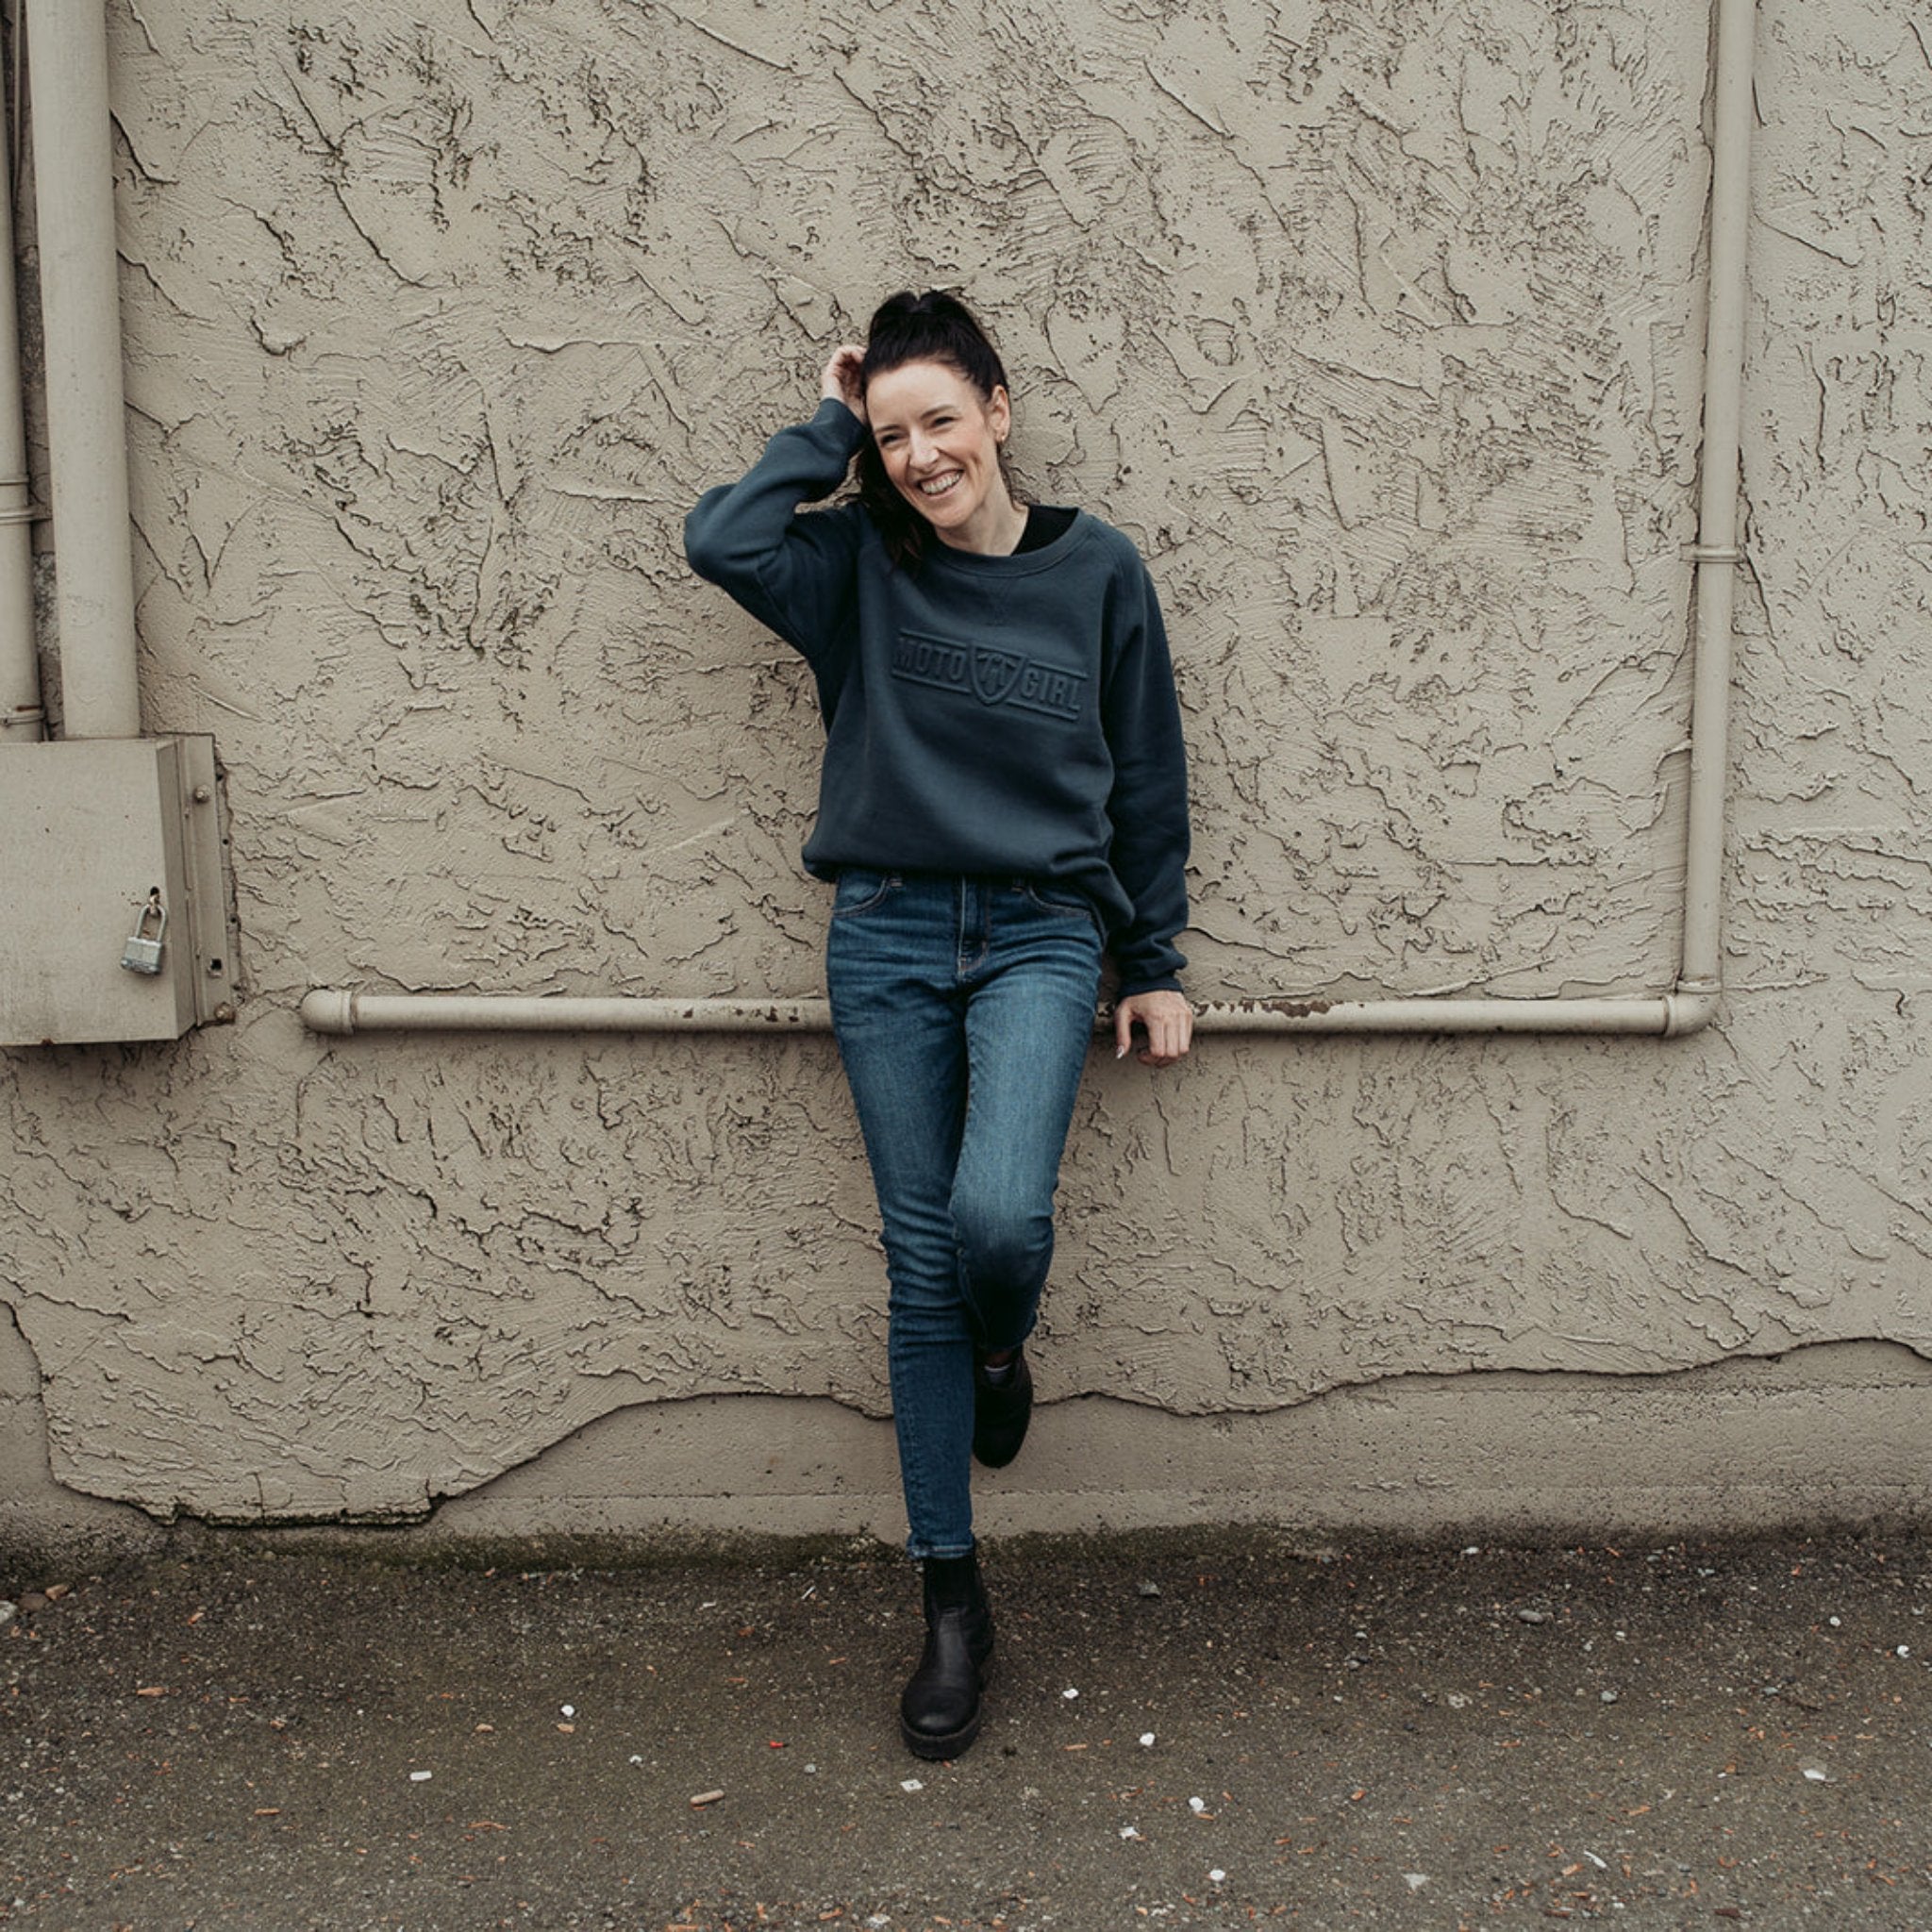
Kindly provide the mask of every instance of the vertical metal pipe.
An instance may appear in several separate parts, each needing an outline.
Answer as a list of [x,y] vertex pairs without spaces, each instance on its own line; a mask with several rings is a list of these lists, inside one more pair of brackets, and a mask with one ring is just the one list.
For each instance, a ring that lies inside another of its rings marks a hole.
[[18,304],[8,120],[4,98],[0,98],[0,747],[40,741],[44,732],[33,618],[30,510],[19,349]]
[[64,734],[71,738],[129,738],[141,735],[108,89],[105,0],[27,0],[28,57],[48,410]]
[[1699,508],[1690,770],[1681,986],[1714,989],[1721,977],[1721,907],[1734,598],[1739,552],[1740,421],[1747,285],[1745,271],[1749,222],[1753,58],[1756,0],[1719,0],[1714,64],[1711,201],[1705,395]]

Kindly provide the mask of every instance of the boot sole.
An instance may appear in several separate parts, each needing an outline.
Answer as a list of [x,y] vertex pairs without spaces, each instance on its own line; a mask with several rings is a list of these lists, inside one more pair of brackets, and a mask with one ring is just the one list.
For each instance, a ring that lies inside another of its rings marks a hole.
[[901,1719],[900,1725],[903,1741],[911,1755],[924,1761],[937,1761],[954,1758],[963,1754],[975,1740],[981,1728],[982,1718],[976,1713],[970,1723],[956,1733],[941,1737],[935,1737],[916,1731]]

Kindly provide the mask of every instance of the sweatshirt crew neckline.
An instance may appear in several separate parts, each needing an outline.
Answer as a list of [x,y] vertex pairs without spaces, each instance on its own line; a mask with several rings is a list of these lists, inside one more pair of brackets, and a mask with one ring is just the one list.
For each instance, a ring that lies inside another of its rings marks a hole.
[[1009,575],[1026,575],[1056,566],[1083,542],[1095,526],[1085,511],[1075,508],[1066,529],[1041,546],[997,555],[958,549],[945,543],[935,535],[924,550],[921,566],[939,564],[971,576],[989,572]]

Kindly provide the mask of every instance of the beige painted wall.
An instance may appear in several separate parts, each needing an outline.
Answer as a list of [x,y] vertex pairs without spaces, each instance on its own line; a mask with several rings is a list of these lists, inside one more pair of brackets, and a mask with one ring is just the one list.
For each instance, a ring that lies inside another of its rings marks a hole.
[[[819,359],[894,286],[962,285],[995,323],[1017,383],[1020,463],[1041,495],[1096,508],[1140,540],[1166,600],[1195,759],[1196,994],[1658,991],[1675,974],[1703,288],[1707,20],[1675,1],[1032,6],[369,0],[362,6],[116,0],[112,42],[146,728],[214,733],[226,771],[247,996],[239,1024],[166,1046],[0,1056],[15,1210],[0,1228],[0,1286],[37,1369],[53,1478],[85,1496],[231,1519],[409,1519],[466,1491],[493,1526],[574,1521],[575,1469],[609,1521],[792,1521],[884,1528],[882,1287],[866,1174],[828,1041],[308,1038],[294,1011],[308,987],[812,993],[825,895],[797,870],[819,733],[802,668],[683,568],[676,529],[687,504],[810,407]],[[1696,1041],[1213,1040],[1176,1075],[1094,1062],[1063,1184],[1062,1251],[1041,1340],[1043,1454],[1005,1482],[992,1519],[1035,1526],[1215,1512],[1433,1529],[1470,1520],[1737,1522],[1924,1509],[1932,1291],[1927,579],[1931,39],[1903,0],[1767,0],[1761,10],[1746,462],[1751,568],[1740,607],[1725,1013]],[[1691,1414],[1706,1446],[1659,1482],[1668,1421]],[[1538,1385],[1534,1457],[1506,1453]],[[1355,1427],[1381,1403],[1407,1433]]]

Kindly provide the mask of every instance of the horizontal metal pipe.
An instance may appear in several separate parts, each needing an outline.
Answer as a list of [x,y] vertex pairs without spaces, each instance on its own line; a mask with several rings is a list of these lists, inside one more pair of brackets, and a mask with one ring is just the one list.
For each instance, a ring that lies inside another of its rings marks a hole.
[[1264,1032],[1447,1034],[1496,1033],[1679,1036],[1708,1024],[1716,996],[1700,989],[1687,989],[1660,996],[1624,998],[1406,998],[1350,1001],[1262,1000],[1208,1004],[1196,1008],[1196,1029],[1208,1033]]
[[[823,1033],[830,1030],[829,1004],[823,998],[761,999],[365,993],[342,989],[315,989],[301,1002],[301,1019],[311,1031],[339,1036],[375,1031],[676,1033],[680,1032]],[[1195,1027],[1202,1033],[1404,1033],[1407,1034],[1537,1033],[1675,1036],[1694,1031],[1709,1020],[1715,990],[1689,986],[1662,997],[1578,999],[1425,998],[1347,1001],[1276,999],[1206,1003],[1195,1008]],[[1109,1016],[1096,1015],[1096,1028],[1111,1026]]]
[[316,989],[305,995],[300,1009],[303,1022],[312,1031],[335,1035],[394,1030],[632,1032],[824,1032],[830,1025],[828,1003],[823,999],[744,999],[553,995],[374,994],[346,990]]

